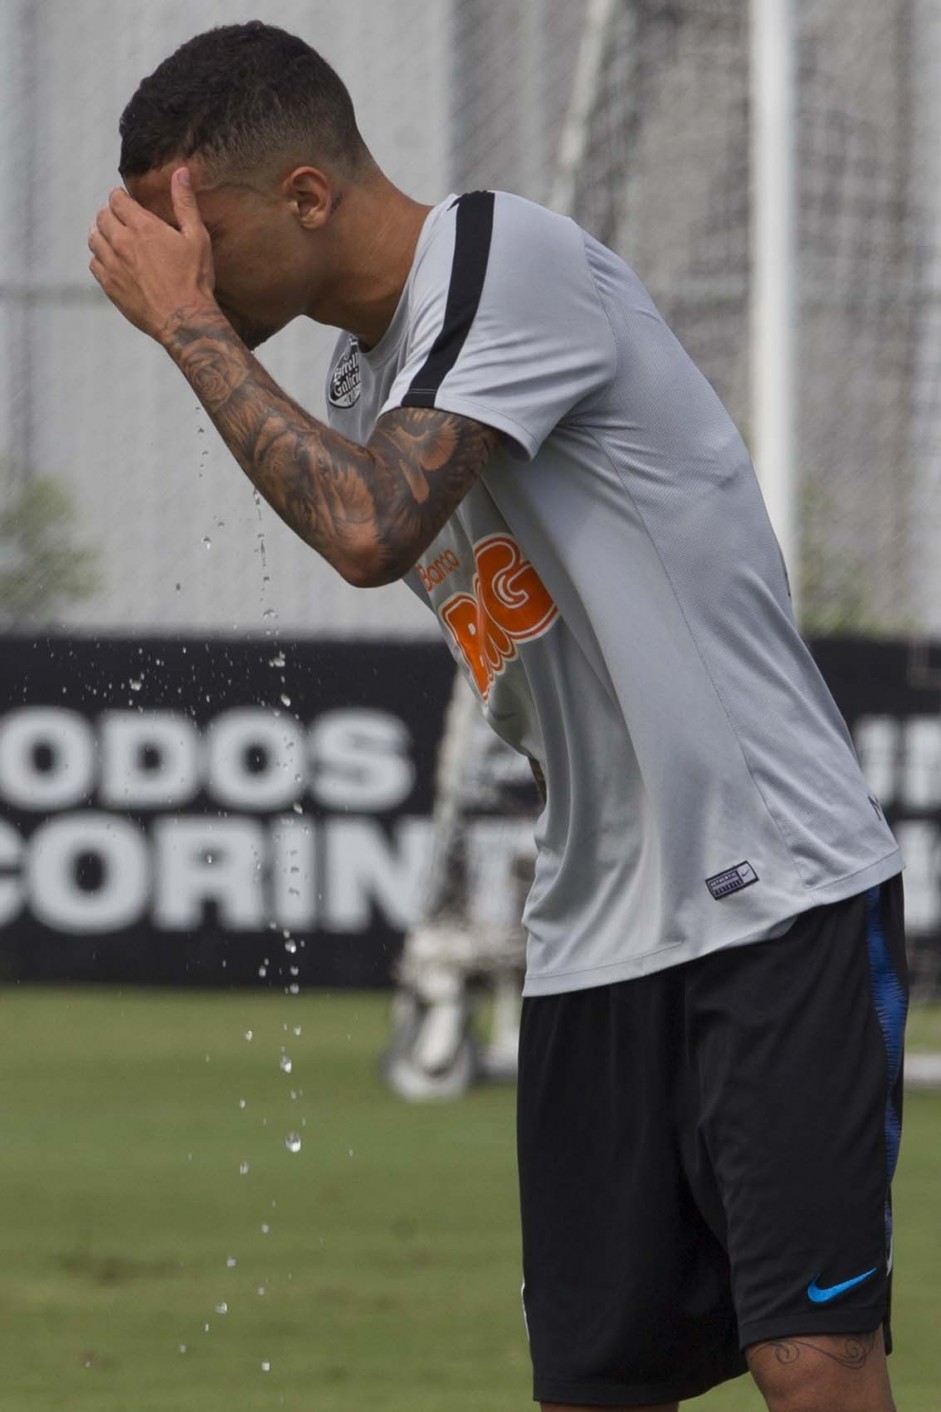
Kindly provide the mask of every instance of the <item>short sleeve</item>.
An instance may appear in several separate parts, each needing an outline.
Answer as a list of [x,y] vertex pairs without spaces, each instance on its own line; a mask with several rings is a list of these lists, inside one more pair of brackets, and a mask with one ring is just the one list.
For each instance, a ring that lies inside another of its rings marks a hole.
[[583,231],[574,223],[525,200],[502,193],[476,192],[457,198],[417,265],[412,281],[405,357],[381,412],[404,406],[431,407],[476,419],[507,434],[530,459],[553,429],[587,398],[607,385],[614,373],[616,352],[613,335],[586,257]]

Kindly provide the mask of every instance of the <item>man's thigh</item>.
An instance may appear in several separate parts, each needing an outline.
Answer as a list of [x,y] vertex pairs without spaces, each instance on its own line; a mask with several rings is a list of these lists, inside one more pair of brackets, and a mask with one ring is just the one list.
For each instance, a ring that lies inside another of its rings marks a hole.
[[525,1002],[521,1035],[518,1132],[525,1285],[524,1302],[534,1366],[534,1396],[548,1407],[670,1407],[746,1369],[741,1347],[803,1337],[849,1336],[887,1320],[890,1263],[888,1190],[900,1125],[900,1044],[906,999],[899,889],[890,886],[871,908],[867,896],[805,915],[782,939],[734,949],[641,980]]
[[810,1412],[837,1412],[845,1407],[857,1412],[895,1412],[888,1374],[882,1329],[866,1334],[815,1336],[803,1338],[784,1338],[754,1345],[747,1350],[749,1368],[770,1409],[799,1407]]
[[689,1002],[695,1118],[683,1128],[690,1184],[729,1255],[733,1295],[743,1347],[808,1336],[851,1335],[888,1326],[892,1258],[890,1184],[897,1156],[901,1121],[901,1049],[907,994],[899,888],[895,879],[883,889],[805,914],[780,938],[702,960],[693,974]]
[[534,1369],[534,1397],[549,1406],[668,1407],[746,1370],[730,1296],[728,1258],[693,1202],[680,1160],[674,1100],[682,1045],[682,977],[665,973],[617,985],[525,1001],[521,1026],[518,1125],[524,1272],[524,1304]]

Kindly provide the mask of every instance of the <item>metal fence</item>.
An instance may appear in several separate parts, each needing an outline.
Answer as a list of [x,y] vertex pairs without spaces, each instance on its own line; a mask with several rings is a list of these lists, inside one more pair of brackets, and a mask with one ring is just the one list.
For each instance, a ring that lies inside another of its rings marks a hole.
[[[563,206],[628,258],[749,439],[751,428],[748,325],[751,206],[748,0],[350,0],[342,7],[315,0],[152,0],[147,5],[105,0],[0,0],[0,175],[7,198],[0,216],[0,455],[3,510],[24,513],[20,492],[31,481],[53,476],[74,507],[60,535],[93,551],[96,589],[67,593],[38,611],[52,625],[118,630],[271,628],[332,636],[434,633],[433,623],[400,587],[364,594],[347,588],[254,499],[170,363],[107,308],[86,272],[86,225],[116,178],[117,116],[142,75],[198,28],[258,15],[300,33],[332,60],[350,84],[367,140],[395,180],[426,201],[472,186],[501,186]],[[801,596],[809,631],[941,632],[941,103],[941,0],[795,0],[798,25],[799,318],[798,434],[802,506]],[[316,413],[331,335],[310,326],[290,328],[264,355],[276,377]],[[0,613],[22,621],[23,608],[5,589],[0,552]],[[25,507],[35,518],[55,519],[54,507]]]

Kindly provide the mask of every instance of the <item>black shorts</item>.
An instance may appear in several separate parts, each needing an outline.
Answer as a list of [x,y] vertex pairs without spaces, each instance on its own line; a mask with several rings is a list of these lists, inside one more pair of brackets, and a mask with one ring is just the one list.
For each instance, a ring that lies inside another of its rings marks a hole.
[[659,1403],[692,1397],[745,1370],[744,1348],[760,1340],[805,1334],[868,1332],[887,1324],[891,1262],[890,1185],[900,1138],[902,1041],[907,994],[900,877],[859,896],[805,913],[777,940],[737,947],[630,982],[525,1000],[521,1027],[518,1128],[526,1314],[538,1401],[600,1406]]

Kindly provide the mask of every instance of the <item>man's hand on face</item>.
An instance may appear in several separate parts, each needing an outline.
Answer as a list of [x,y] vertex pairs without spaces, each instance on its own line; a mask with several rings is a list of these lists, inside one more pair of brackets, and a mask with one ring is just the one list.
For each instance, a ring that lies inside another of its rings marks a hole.
[[134,326],[163,343],[179,325],[198,312],[219,307],[214,297],[214,273],[210,238],[201,218],[188,170],[181,166],[171,177],[171,199],[179,230],[139,205],[123,188],[112,191],[108,204],[100,210],[87,240],[93,256],[88,267],[108,297]]

